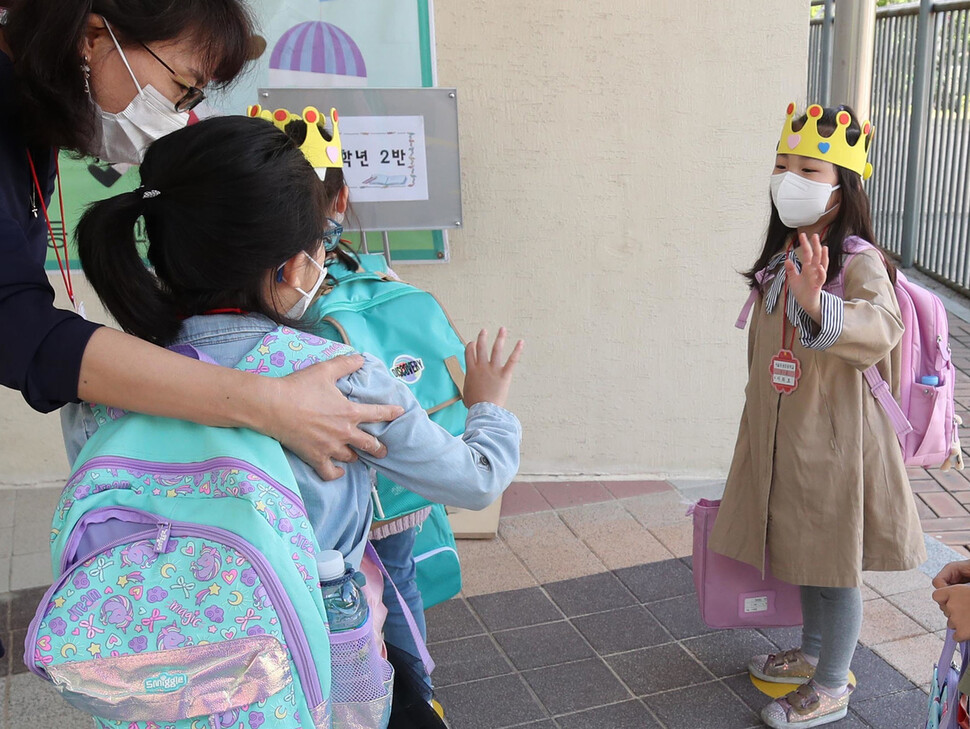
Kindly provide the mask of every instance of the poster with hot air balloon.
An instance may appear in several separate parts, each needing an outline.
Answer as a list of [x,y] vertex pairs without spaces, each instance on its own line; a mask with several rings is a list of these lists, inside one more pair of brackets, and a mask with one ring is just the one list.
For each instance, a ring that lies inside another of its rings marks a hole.
[[261,88],[307,88],[314,89],[360,87],[390,88],[432,86],[435,82],[430,0],[251,0],[267,48],[256,62],[256,70],[219,98],[218,107],[223,113],[237,113],[256,101],[256,89]]
[[367,85],[367,68],[360,48],[350,35],[339,26],[322,21],[305,21],[290,28],[276,41],[269,59],[269,87],[280,88],[358,87]]

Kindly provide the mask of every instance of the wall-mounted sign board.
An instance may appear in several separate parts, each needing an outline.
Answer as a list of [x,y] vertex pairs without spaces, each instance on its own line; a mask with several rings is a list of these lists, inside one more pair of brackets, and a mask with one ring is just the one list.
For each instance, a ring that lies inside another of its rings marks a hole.
[[398,231],[431,230],[460,227],[462,223],[456,89],[440,88],[382,89],[368,88],[291,89],[259,89],[259,104],[268,109],[284,108],[298,114],[305,106],[314,106],[328,116],[331,108],[337,108],[343,155],[345,179],[350,188],[350,202],[362,229],[366,231]]

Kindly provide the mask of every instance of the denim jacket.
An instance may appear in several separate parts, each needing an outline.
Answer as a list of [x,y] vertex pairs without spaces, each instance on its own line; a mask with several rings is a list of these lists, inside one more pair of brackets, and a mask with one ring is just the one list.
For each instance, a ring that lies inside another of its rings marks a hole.
[[[366,354],[364,367],[337,382],[337,387],[351,402],[400,405],[406,412],[392,422],[361,424],[361,429],[378,438],[389,449],[385,458],[378,459],[358,450],[359,461],[344,465],[345,476],[327,483],[293,453],[284,449],[302,494],[320,549],[338,549],[352,565],[359,566],[373,514],[371,467],[397,483],[434,502],[472,509],[482,509],[494,501],[507,487],[518,470],[521,427],[515,415],[493,403],[479,403],[470,408],[463,437],[453,436],[429,419],[406,385],[393,377],[379,360]],[[174,344],[191,344],[224,366],[233,367],[277,324],[262,315],[219,314],[187,318]],[[62,425],[68,456],[72,465],[85,442],[98,429],[89,407],[82,404],[62,408]]]

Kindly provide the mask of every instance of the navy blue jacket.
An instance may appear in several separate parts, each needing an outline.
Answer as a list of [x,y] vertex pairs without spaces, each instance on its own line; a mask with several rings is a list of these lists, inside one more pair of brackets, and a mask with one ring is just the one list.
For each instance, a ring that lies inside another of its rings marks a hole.
[[[13,65],[4,53],[0,51],[0,385],[20,390],[30,406],[39,411],[48,412],[76,399],[82,355],[89,339],[98,326],[71,312],[54,308],[54,293],[44,268],[50,238],[42,212],[32,213],[31,194],[34,184],[28,164],[27,148],[18,119],[14,90]],[[45,201],[49,201],[54,185],[54,150],[48,147],[30,147],[31,152],[43,188]]]

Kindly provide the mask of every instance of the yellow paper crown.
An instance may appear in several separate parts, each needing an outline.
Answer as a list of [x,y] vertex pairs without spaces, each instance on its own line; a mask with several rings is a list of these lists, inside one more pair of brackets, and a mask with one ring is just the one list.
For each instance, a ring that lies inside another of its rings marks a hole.
[[836,112],[836,121],[837,127],[831,136],[822,136],[818,129],[818,123],[823,113],[823,107],[817,104],[809,106],[806,112],[807,118],[803,127],[797,133],[793,129],[796,107],[795,103],[789,103],[787,110],[787,116],[777,148],[777,154],[794,154],[821,160],[853,171],[861,175],[863,179],[868,179],[872,172],[872,166],[867,161],[874,130],[870,121],[864,121],[861,126],[861,134],[854,145],[847,142],[846,133],[851,121],[850,113],[843,109]]
[[328,168],[343,168],[342,151],[338,125],[338,112],[332,107],[330,113],[332,127],[332,138],[329,142],[323,137],[318,126],[325,119],[315,107],[309,106],[304,108],[301,116],[292,113],[285,109],[278,109],[272,112],[257,105],[248,107],[248,116],[264,119],[273,123],[282,131],[292,121],[301,119],[306,122],[307,132],[305,141],[300,146],[301,150],[322,179]]

